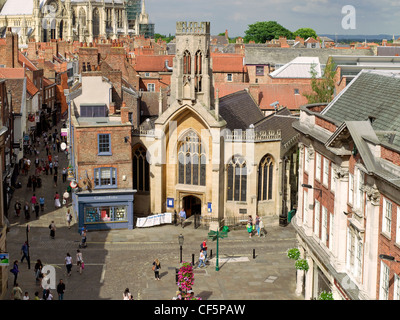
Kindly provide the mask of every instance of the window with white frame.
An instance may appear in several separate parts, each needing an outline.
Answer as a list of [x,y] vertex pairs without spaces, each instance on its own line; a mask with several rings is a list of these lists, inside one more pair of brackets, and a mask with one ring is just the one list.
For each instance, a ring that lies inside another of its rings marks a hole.
[[316,166],[315,177],[319,182],[321,179],[321,155],[317,153],[316,154]]
[[232,73],[228,73],[227,76],[227,80],[228,82],[232,82],[233,81],[233,77]]
[[327,237],[328,219],[328,215],[327,208],[323,206],[322,207],[322,222],[321,235],[321,239],[323,244],[326,245]]
[[308,211],[308,192],[306,189],[303,194],[303,223],[305,224],[307,223]]
[[330,172],[330,189],[333,193],[335,190],[335,184],[334,173],[334,169],[331,163]]
[[329,177],[329,160],[325,158],[323,158],[323,182],[322,180],[324,186],[328,187]]
[[316,200],[315,199],[314,214],[314,232],[317,237],[319,237],[319,232],[320,214],[320,202]]
[[394,276],[394,291],[393,300],[400,300],[400,276],[396,274]]
[[355,237],[356,247],[355,260],[354,275],[358,278],[362,277],[361,276],[362,266],[362,262],[363,246],[362,239]]
[[353,204],[354,190],[354,177],[353,175],[349,173],[348,186],[348,202],[349,204]]
[[391,231],[392,211],[392,203],[388,200],[385,198],[383,198],[383,209],[382,216],[383,214],[382,221],[382,232],[390,236]]
[[400,208],[398,205],[397,207],[397,211],[396,222],[397,220],[396,227],[396,243],[399,244],[400,244]]
[[309,156],[308,149],[306,146],[304,149],[304,171],[307,172],[308,172],[309,168],[309,160],[310,162]]
[[355,198],[355,208],[358,209],[359,212],[362,212],[363,208],[364,190],[363,192],[364,178],[364,174],[361,170],[357,169],[356,172],[356,179]]
[[347,252],[346,265],[349,272],[354,276],[359,279],[361,277],[362,263],[363,246],[362,239],[358,237],[356,232],[351,228],[347,228]]
[[332,213],[330,213],[329,226],[329,249],[332,250],[333,248],[333,244],[334,228],[334,217]]
[[382,261],[381,262],[380,278],[379,291],[379,300],[388,300],[389,296],[389,283],[390,277],[389,279],[390,274],[390,270],[388,266]]
[[155,84],[153,83],[148,83],[147,86],[147,91],[152,92],[156,91],[155,90]]

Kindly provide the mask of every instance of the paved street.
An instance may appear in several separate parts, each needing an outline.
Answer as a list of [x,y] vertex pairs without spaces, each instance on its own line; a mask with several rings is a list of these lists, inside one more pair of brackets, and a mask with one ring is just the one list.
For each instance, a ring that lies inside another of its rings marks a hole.
[[[37,220],[32,213],[30,221],[26,221],[22,212],[20,218],[14,217],[13,203],[18,199],[23,203],[30,200],[33,192],[26,189],[27,177],[20,175],[19,180],[22,184],[22,188],[15,191],[9,212],[11,229],[7,236],[8,248],[10,255],[10,262],[21,258],[20,249],[26,238],[26,224],[30,226],[29,238],[30,244],[31,267],[29,271],[26,260],[21,264],[18,282],[23,291],[27,291],[32,299],[35,291],[42,292],[35,282],[34,265],[37,259],[41,259],[42,263],[53,265],[56,270],[56,283],[62,278],[66,285],[65,300],[121,300],[124,289],[128,287],[135,299],[147,300],[170,299],[174,296],[177,289],[175,282],[175,269],[178,265],[180,255],[178,237],[181,232],[185,238],[183,249],[183,260],[191,262],[194,253],[196,267],[201,243],[207,236],[207,229],[194,229],[192,223],[183,229],[179,226],[169,225],[128,230],[94,231],[88,233],[88,248],[82,249],[85,268],[82,275],[77,272],[75,265],[71,276],[67,278],[64,259],[68,251],[74,260],[80,239],[75,216],[69,230],[66,221],[66,207],[55,210],[53,200],[55,191],[62,195],[68,183],[63,184],[59,173],[58,186],[54,187],[53,176],[42,174],[43,186],[35,191],[37,197],[44,195],[46,199],[45,210]],[[207,268],[195,269],[194,293],[206,300],[302,300],[295,295],[295,270],[293,260],[287,259],[286,250],[296,246],[295,233],[291,225],[286,227],[269,227],[266,238],[249,238],[245,229],[229,231],[227,238],[220,240],[219,245],[220,271],[215,270],[216,243],[208,240],[209,254],[212,249],[213,255]],[[161,261],[161,280],[155,282],[151,264],[156,257]],[[53,219],[57,227],[55,239],[50,239],[48,225]],[[59,153],[60,173],[67,164],[66,155]],[[14,277],[9,272],[9,292],[5,298],[9,299]],[[40,157],[45,157],[46,153],[42,144]],[[34,164],[32,156],[32,165],[30,174],[33,174]],[[56,299],[56,293],[53,289],[53,294]]]

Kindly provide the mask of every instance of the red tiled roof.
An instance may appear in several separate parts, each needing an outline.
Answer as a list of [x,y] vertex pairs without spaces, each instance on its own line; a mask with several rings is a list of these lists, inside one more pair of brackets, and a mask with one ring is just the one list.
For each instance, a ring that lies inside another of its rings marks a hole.
[[213,53],[215,54],[211,54],[212,62],[212,66],[213,72],[234,72],[241,73],[244,71],[243,60],[243,55],[233,55],[217,54]]
[[39,70],[28,58],[19,51],[18,54],[18,60],[21,66],[23,66],[25,63],[25,67],[32,71],[35,70]]
[[25,72],[24,68],[0,68],[0,78],[13,79],[20,79],[25,77]]
[[39,90],[30,79],[29,77],[26,77],[27,81],[27,92],[32,96],[34,96],[37,92],[38,94]]
[[46,87],[54,84],[56,83],[52,81],[45,77],[43,77],[43,87]]
[[168,61],[168,66],[171,67],[173,66],[173,56],[171,55],[168,56],[164,55],[140,55],[136,57],[136,62],[134,68],[137,72],[163,72],[168,71],[166,67],[165,66],[165,61]]

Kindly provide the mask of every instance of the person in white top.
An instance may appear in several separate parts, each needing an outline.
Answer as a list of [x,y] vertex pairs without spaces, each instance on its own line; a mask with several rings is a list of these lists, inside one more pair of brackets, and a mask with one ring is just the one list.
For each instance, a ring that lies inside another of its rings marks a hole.
[[83,264],[83,258],[82,254],[78,248],[76,256],[77,264],[77,273],[78,271],[81,275],[82,274]]
[[132,296],[129,290],[129,288],[126,288],[123,294],[123,300],[133,300]]
[[65,258],[65,263],[67,270],[67,275],[69,276],[71,275],[71,271],[73,262],[72,258],[68,252],[67,255]]

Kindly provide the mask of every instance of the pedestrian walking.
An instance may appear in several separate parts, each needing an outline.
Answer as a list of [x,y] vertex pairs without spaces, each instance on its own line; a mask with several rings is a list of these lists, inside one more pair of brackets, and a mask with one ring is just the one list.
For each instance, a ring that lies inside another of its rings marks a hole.
[[249,214],[247,223],[246,227],[249,234],[249,238],[253,237],[252,236],[253,230],[253,220],[251,214],[250,216]]
[[69,253],[68,252],[65,258],[65,264],[67,271],[67,275],[70,276],[71,276],[71,272],[72,268],[73,260]]
[[69,206],[68,205],[68,200],[70,195],[69,194],[67,190],[66,190],[63,195],[63,205]]
[[22,253],[21,263],[23,263],[23,261],[25,258],[28,262],[29,265],[28,247],[28,243],[29,242],[25,241],[21,248],[21,255]]
[[58,161],[55,161],[54,164],[54,170],[57,175],[58,173],[58,164],[59,166]]
[[[50,175],[53,175],[53,162],[49,161],[49,167]],[[51,155],[50,156],[51,158]]]
[[202,243],[201,246],[201,250],[202,248],[205,258],[205,262],[209,261],[208,260],[207,255],[207,245],[206,240],[207,242],[206,238]]
[[14,286],[11,293],[11,298],[14,300],[22,300],[23,295],[23,291],[22,290],[19,286],[18,283],[14,283]]
[[76,256],[77,264],[77,273],[78,271],[81,275],[82,273],[83,268],[84,270],[84,263],[82,254],[78,248]]
[[255,227],[257,234],[258,238],[260,235],[260,218],[258,214],[256,216],[255,223]]
[[129,290],[129,288],[126,288],[123,294],[123,300],[133,300],[133,298]]
[[24,209],[25,219],[28,220],[30,219],[30,207],[27,201],[26,200],[24,207]]
[[50,235],[51,239],[55,239],[55,236],[56,226],[54,222],[55,221],[51,221],[51,224],[49,226],[50,231]]
[[24,295],[22,300],[30,300],[30,298],[28,292],[26,291]]
[[68,224],[68,229],[70,229],[70,224],[72,220],[72,214],[70,213],[70,209],[68,209],[66,214],[67,226]]
[[38,202],[36,202],[34,206],[35,214],[36,214],[36,218],[40,218],[39,217],[40,206]]
[[58,176],[56,171],[53,176],[54,186],[55,187],[57,187],[57,182]]
[[33,192],[35,192],[37,185],[37,179],[35,175],[32,175],[32,188]]
[[205,256],[203,251],[201,248],[200,252],[199,259],[198,269],[199,268],[202,266],[206,267],[205,262]]
[[41,278],[40,280],[41,277],[40,277],[42,273],[42,269],[43,267],[42,263],[40,259],[37,259],[37,261],[34,268],[35,274],[35,278],[37,283],[40,282]]
[[186,219],[186,213],[184,209],[183,207],[179,214],[180,218],[181,227],[184,228],[184,222]]
[[63,183],[65,183],[67,178],[67,172],[66,168],[63,168],[62,173],[62,179]]
[[56,209],[60,208],[61,206],[60,200],[60,196],[59,196],[58,192],[56,192],[54,198],[54,204]]
[[45,200],[44,196],[41,196],[39,199],[40,208],[43,213],[44,209]]
[[264,224],[262,218],[260,218],[260,224],[259,222],[260,232],[260,237],[264,236],[265,237],[267,232],[266,231],[264,227]]
[[157,259],[155,259],[153,263],[153,265],[152,269],[154,272],[155,276],[155,280],[160,280],[159,271],[161,269],[161,265],[159,260]]
[[19,271],[18,264],[18,260],[15,260],[13,264],[13,268],[9,271],[14,274],[14,287],[17,283],[17,280]]
[[39,292],[37,291],[35,291],[34,295],[34,299],[32,300],[40,300],[39,296]]
[[65,284],[64,284],[62,279],[61,278],[58,284],[56,289],[57,291],[58,296],[58,300],[63,300],[63,298],[65,290]]
[[20,216],[21,208],[22,208],[21,203],[17,200],[14,206],[15,210],[15,214],[18,218]]

